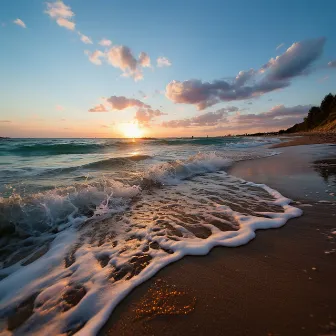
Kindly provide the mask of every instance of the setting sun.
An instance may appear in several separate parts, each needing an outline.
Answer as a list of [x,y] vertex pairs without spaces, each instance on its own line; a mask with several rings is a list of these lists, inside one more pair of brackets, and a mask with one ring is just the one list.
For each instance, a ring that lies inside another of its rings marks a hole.
[[143,129],[141,129],[137,123],[128,123],[121,125],[121,129],[124,136],[124,137],[131,138],[138,138],[142,136],[143,136]]

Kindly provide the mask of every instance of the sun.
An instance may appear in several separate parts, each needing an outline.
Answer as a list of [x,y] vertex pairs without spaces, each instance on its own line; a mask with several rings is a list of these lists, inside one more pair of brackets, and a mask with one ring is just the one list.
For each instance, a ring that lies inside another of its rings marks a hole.
[[143,129],[141,129],[137,123],[127,123],[122,125],[121,124],[121,129],[124,135],[124,137],[131,138],[138,138],[143,136]]

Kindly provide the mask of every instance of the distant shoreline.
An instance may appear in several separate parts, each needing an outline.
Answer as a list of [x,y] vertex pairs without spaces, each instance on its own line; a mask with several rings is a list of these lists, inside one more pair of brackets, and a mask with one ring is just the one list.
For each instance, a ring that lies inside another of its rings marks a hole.
[[[313,133],[309,134],[299,133],[297,134],[287,135],[286,134],[285,139],[289,141],[284,141],[280,143],[272,145],[271,148],[279,148],[293,146],[305,145],[318,144],[336,144],[336,133]],[[294,137],[293,140],[289,138]]]

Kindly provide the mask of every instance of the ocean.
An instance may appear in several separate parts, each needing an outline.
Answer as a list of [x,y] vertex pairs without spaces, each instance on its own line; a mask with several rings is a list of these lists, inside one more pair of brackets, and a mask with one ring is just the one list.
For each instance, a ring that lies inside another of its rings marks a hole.
[[[252,160],[278,154],[277,150],[269,149],[269,145],[280,141],[275,138],[224,137],[220,138],[115,139],[0,139],[0,332],[21,335],[71,334],[88,335],[96,334],[118,304],[132,289],[152,276],[165,266],[187,255],[205,255],[215,246],[235,247],[245,244],[255,237],[255,230],[280,227],[290,219],[301,215],[302,211],[290,205],[290,200],[269,187],[240,179],[227,173],[229,167],[242,160]],[[30,312],[23,318],[18,316],[20,309]]]

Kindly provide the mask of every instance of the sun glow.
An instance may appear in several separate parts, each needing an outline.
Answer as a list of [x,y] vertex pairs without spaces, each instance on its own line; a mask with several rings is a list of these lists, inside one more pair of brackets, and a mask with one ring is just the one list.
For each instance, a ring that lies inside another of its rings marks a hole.
[[143,129],[141,129],[137,123],[127,123],[120,126],[121,130],[124,135],[124,137],[131,138],[137,138],[142,137],[144,132]]

